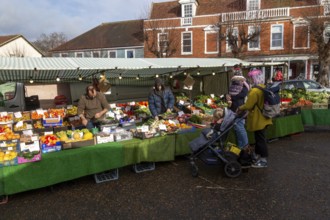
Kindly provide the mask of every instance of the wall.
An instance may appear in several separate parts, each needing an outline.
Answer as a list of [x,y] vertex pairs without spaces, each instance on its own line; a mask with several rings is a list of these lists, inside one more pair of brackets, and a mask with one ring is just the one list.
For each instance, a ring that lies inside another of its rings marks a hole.
[[42,57],[42,55],[33,47],[21,37],[19,38],[14,40],[8,43],[1,47],[0,48],[0,56],[11,56],[11,54],[16,55],[27,57]]

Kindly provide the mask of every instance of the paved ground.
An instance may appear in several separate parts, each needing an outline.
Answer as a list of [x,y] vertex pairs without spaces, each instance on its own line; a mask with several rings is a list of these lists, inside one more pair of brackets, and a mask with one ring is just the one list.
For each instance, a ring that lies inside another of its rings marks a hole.
[[119,173],[119,180],[97,184],[91,175],[80,179],[56,185],[51,188],[40,189],[9,196],[8,204],[0,205],[0,219],[106,219],[266,219],[330,219],[330,180],[329,173],[330,163],[329,159],[330,155],[330,130],[320,131],[306,132],[276,141],[269,144],[270,152],[269,167],[265,169],[250,169],[238,178],[232,179],[225,177],[221,168],[217,166],[206,166],[203,162],[199,164],[199,177],[195,178],[191,177],[189,162],[185,157],[181,157],[172,162],[156,163],[156,170],[137,174],[132,172],[130,167],[120,168]]

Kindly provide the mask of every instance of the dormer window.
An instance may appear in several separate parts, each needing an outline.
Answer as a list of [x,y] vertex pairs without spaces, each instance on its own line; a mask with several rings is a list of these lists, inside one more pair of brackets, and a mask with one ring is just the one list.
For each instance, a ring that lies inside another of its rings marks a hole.
[[197,0],[180,0],[179,2],[181,5],[181,12],[182,22],[181,20],[182,25],[192,25],[192,16],[193,18],[196,14],[197,2]]
[[247,7],[247,11],[252,11],[261,9],[260,8],[260,1],[262,0],[247,0],[247,5],[246,3]]

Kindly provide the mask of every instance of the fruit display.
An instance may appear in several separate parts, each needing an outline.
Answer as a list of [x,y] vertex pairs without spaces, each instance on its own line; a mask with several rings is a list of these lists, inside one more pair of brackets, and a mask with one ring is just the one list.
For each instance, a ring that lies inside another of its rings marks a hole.
[[76,107],[78,106],[69,106],[71,107],[67,107],[66,112],[67,116],[73,116],[77,115],[78,108]]
[[8,151],[0,151],[0,164],[9,165],[14,165],[16,162],[13,160],[17,158],[17,154],[19,154],[15,151],[11,150],[6,150]]
[[14,115],[14,122],[25,121],[29,120],[31,119],[30,112],[15,112]]
[[56,143],[60,141],[58,137],[57,136],[52,134],[48,134],[48,135],[41,136],[40,138],[40,142],[43,144],[50,146],[56,145]]
[[326,109],[329,102],[330,95],[326,92],[321,92],[307,91],[303,89],[293,89],[291,90],[282,90],[280,91],[280,95],[282,100],[288,100],[288,102],[282,102],[282,108],[293,107],[308,107],[312,108],[313,105],[317,104],[321,104],[326,106]]
[[47,119],[48,115],[47,111],[43,110],[37,110],[35,111],[31,111],[31,118],[32,120],[43,119],[41,118],[46,117]]
[[21,121],[16,123],[13,125],[13,130],[16,131],[20,131],[32,129],[32,125],[31,122],[25,122]]
[[0,115],[0,123],[9,123],[13,122],[13,113],[1,112]]
[[59,117],[64,118],[66,113],[65,114],[65,109],[48,109],[48,111],[49,117],[46,118],[57,118]]
[[87,129],[83,129],[79,130],[78,129],[76,130],[72,130],[62,131],[56,132],[56,136],[58,137],[60,141],[65,142],[73,142],[80,141],[89,140],[93,139],[94,135]]
[[20,137],[20,135],[15,133],[11,131],[4,133],[0,133],[0,141],[6,140],[10,140],[19,139]]

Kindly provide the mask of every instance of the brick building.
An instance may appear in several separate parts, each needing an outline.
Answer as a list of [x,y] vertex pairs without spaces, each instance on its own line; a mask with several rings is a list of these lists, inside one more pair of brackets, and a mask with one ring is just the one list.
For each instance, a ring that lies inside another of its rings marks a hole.
[[[153,3],[149,19],[145,20],[144,25],[145,44],[144,49],[144,57],[196,57],[200,58],[233,57],[232,49],[228,44],[228,32],[229,26],[236,36],[240,33],[239,26],[245,26],[245,29],[252,33],[254,29],[258,28],[258,35],[253,38],[239,54],[239,58],[250,61],[273,62],[287,62],[289,67],[288,78],[295,78],[300,75],[312,80],[318,72],[318,57],[316,45],[311,39],[310,24],[307,17],[311,15],[311,11],[316,12],[317,16],[328,16],[330,1],[318,0],[177,0],[159,3]],[[273,67],[265,69],[266,76],[271,77],[274,71]],[[330,26],[324,29],[330,33]]]

